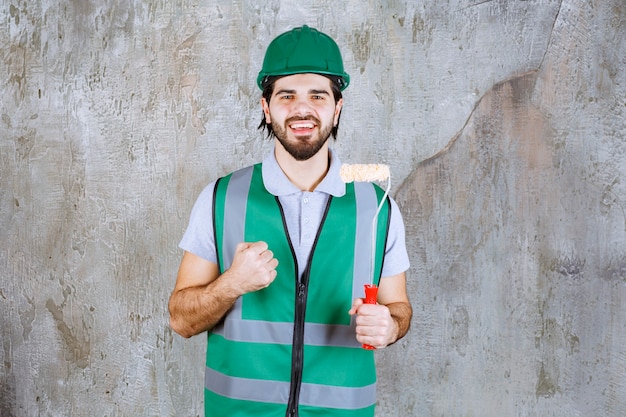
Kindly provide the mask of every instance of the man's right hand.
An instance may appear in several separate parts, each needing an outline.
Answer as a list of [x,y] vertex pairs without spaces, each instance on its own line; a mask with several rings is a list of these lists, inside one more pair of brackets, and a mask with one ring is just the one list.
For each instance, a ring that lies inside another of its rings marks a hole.
[[276,277],[277,273],[275,268],[279,264],[269,249],[267,243],[260,241],[252,243],[241,243],[237,245],[232,265],[221,276],[217,265],[189,252],[185,252],[179,270],[175,287],[170,298],[169,307],[171,328],[183,337],[189,337],[210,329],[219,322],[240,296],[246,293],[260,290],[270,285]]
[[273,282],[277,275],[276,269],[278,262],[269,248],[266,242],[260,241],[252,243],[244,242],[240,243],[236,246],[235,253],[231,267],[223,273],[223,278],[228,281],[228,285],[240,293],[240,295],[265,288]]

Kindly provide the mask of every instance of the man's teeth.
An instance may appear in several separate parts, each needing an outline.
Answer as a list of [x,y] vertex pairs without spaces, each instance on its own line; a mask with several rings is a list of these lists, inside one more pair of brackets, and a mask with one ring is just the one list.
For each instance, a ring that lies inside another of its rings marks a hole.
[[310,122],[299,122],[297,123],[293,123],[290,125],[292,129],[310,129],[314,128],[314,124]]

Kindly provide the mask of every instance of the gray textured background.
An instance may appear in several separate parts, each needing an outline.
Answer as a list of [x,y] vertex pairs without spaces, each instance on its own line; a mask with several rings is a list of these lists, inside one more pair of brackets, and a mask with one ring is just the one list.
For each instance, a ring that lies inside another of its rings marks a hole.
[[195,416],[201,414],[204,336],[184,340],[170,331],[166,306],[181,255],[177,247],[195,197],[206,183],[229,171],[261,159],[271,147],[255,129],[261,119],[260,94],[254,82],[266,45],[280,32],[305,23],[331,34],[341,46],[352,83],[345,93],[345,105],[336,148],[345,162],[380,162],[392,165],[393,191],[405,216],[410,257],[409,288],[415,311],[411,332],[401,343],[377,353],[380,384],[378,415],[407,417],[624,416],[626,412],[626,6],[625,0],[528,0],[318,1],[308,6],[299,1],[50,1],[0,0],[0,416]]

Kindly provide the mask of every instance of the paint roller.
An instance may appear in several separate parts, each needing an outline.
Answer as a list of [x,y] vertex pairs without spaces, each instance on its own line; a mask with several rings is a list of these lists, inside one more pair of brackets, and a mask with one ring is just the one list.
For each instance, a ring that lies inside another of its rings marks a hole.
[[[370,277],[371,283],[365,285],[365,297],[364,302],[367,304],[376,304],[378,287],[374,283],[375,258],[376,248],[376,235],[378,216],[382,207],[386,200],[391,186],[390,170],[388,165],[380,164],[343,164],[340,169],[340,177],[344,183],[357,182],[381,182],[386,181],[387,185],[383,196],[372,219],[371,240],[371,244]],[[369,350],[376,349],[372,346],[363,343],[363,348]]]

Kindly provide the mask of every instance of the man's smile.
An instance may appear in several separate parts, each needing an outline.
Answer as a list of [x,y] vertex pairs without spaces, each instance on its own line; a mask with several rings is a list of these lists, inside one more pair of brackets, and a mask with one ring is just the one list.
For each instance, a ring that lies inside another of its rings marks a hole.
[[311,134],[314,129],[321,124],[312,116],[305,119],[297,118],[291,118],[286,121],[287,126],[294,134],[301,135],[307,135]]
[[304,129],[313,129],[315,126],[315,124],[311,122],[305,121],[301,121],[303,122],[296,122],[292,123],[289,125],[291,129],[297,130]]

